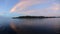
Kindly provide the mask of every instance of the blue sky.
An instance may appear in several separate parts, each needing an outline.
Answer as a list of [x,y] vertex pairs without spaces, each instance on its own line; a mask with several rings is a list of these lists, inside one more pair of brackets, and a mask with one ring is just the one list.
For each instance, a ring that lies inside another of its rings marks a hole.
[[43,16],[60,16],[60,0],[0,0],[0,16],[12,17],[15,16],[28,15]]
[[11,8],[17,3],[20,1],[18,0],[0,0],[0,15],[3,16],[9,17],[13,15],[9,13]]

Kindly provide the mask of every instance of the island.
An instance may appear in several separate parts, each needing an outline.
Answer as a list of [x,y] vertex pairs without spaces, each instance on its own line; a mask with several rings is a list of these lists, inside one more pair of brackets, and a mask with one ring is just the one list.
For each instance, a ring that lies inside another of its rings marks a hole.
[[20,18],[41,18],[39,19],[44,18],[60,18],[60,17],[56,17],[54,16],[50,17],[44,16],[20,16],[18,17],[13,17],[13,19]]

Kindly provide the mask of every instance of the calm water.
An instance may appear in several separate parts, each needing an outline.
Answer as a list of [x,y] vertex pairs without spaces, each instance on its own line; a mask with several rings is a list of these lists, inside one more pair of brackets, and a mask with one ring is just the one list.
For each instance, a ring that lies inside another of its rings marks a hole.
[[31,29],[36,29],[34,31],[39,31],[39,30],[43,32],[43,31],[47,31],[48,29],[49,32],[54,31],[55,33],[59,33],[60,27],[60,18],[52,18],[40,19],[13,19],[7,18],[9,19],[5,18],[0,18],[0,28],[4,29],[6,26],[9,26],[13,29],[17,28],[15,29],[18,30],[22,30],[20,29],[27,30],[33,31]]

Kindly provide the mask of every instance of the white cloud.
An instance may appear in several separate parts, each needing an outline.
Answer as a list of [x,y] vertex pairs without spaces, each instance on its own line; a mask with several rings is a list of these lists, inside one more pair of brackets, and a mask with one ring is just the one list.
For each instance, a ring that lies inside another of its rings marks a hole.
[[49,7],[47,9],[49,10],[56,11],[60,10],[60,4],[54,3]]
[[36,4],[44,3],[46,0],[23,0],[17,4],[12,8],[10,12],[20,11],[25,10],[29,7]]
[[[45,16],[54,16],[58,15],[60,8],[60,4],[54,2],[51,4],[52,5],[47,8],[43,9],[39,9],[33,10],[34,9],[30,10],[27,10],[27,8],[31,6],[36,4],[40,4],[46,2],[48,2],[48,0],[43,1],[45,0],[23,0],[17,4],[12,8],[10,12],[12,12],[10,13],[14,12],[21,14],[28,15],[33,15],[40,16],[38,15]],[[22,11],[25,10],[27,11]]]
[[25,12],[24,11],[20,12],[18,12],[18,13],[26,15],[32,15],[41,16],[39,15],[44,16],[59,16],[59,14],[58,14],[60,9],[60,5],[55,3],[54,3],[49,7],[44,9],[40,9],[36,10],[38,9],[34,10],[29,10]]

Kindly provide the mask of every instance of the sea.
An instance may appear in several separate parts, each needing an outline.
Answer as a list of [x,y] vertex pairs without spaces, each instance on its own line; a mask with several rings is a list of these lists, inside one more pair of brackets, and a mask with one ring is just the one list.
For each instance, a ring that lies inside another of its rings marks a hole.
[[7,18],[0,18],[0,34],[11,34],[15,33],[16,34],[16,33],[23,34],[59,34],[60,32],[60,18],[41,18],[43,19],[37,18],[29,18],[31,19],[27,18],[21,18],[17,19]]

